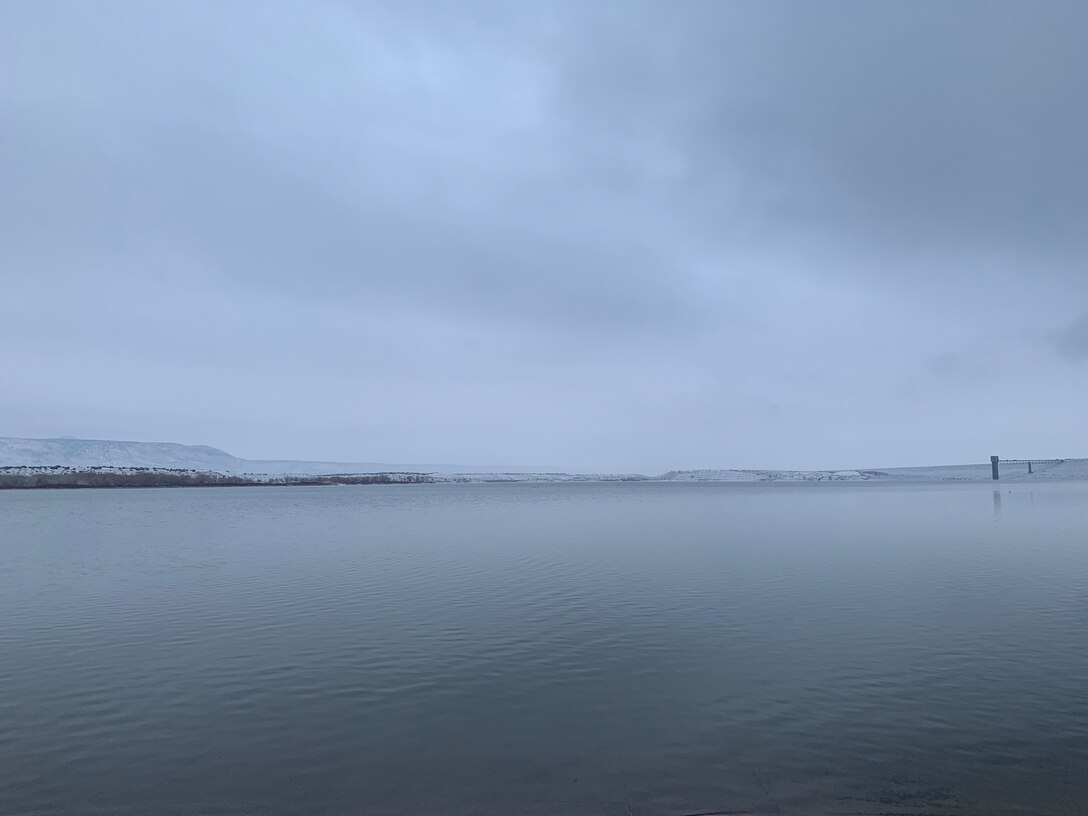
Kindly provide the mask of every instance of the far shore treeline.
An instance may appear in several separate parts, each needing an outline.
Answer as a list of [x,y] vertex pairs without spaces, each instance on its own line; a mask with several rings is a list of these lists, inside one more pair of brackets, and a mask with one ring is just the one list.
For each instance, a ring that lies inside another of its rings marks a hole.
[[79,469],[61,466],[49,467],[0,467],[0,489],[73,488],[199,487],[208,486],[262,486],[411,484],[433,483],[434,479],[430,475],[421,473],[387,473],[308,475],[227,474],[183,469],[94,467]]

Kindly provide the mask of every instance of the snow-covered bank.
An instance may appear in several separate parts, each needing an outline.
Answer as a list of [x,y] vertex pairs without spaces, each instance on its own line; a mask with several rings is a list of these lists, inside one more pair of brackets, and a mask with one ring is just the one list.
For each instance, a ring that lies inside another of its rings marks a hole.
[[[990,462],[980,464],[900,468],[887,468],[874,471],[880,478],[919,481],[992,481]],[[1000,481],[1011,481],[1088,480],[1088,459],[1065,459],[1056,462],[1032,465],[1031,474],[1026,464],[1000,463]]]
[[737,482],[788,481],[863,481],[878,477],[876,473],[854,470],[820,471],[769,470],[722,470],[704,469],[671,471],[655,478],[660,481]]
[[469,473],[447,474],[431,473],[431,477],[435,482],[454,483],[539,482],[604,482],[627,481],[645,481],[648,477],[638,474],[580,474],[558,473]]
[[[914,481],[992,481],[990,462],[976,464],[921,467],[823,471],[771,470],[689,470],[671,471],[658,477],[657,480],[670,481],[762,482],[771,481],[868,481],[891,480]],[[1050,480],[1077,480],[1088,479],[1088,459],[1066,459],[1059,462],[1033,465],[1029,475],[1027,465],[1001,463],[1000,468],[1001,481]]]
[[[463,473],[453,474],[408,472],[317,474],[293,473],[227,473],[218,471],[175,468],[34,466],[0,467],[0,488],[126,487],[318,485],[517,483],[590,483],[646,481],[691,483],[766,482],[850,482],[873,481],[942,482],[991,481],[989,466],[966,465],[941,467],[874,470],[805,471],[777,470],[706,470],[672,471],[655,478],[632,474],[510,473],[500,472]],[[1030,476],[1024,466],[1008,466],[1002,473],[1002,481],[1088,480],[1088,460],[1066,460],[1049,466],[1038,466]]]

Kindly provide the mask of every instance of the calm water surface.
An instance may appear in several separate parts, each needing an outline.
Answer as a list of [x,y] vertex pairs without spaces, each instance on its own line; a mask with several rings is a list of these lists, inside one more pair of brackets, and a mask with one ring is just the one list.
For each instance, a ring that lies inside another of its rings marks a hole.
[[0,814],[94,814],[679,814],[727,810],[757,813],[1088,814],[1088,484],[803,484],[725,485],[631,483],[0,492]]

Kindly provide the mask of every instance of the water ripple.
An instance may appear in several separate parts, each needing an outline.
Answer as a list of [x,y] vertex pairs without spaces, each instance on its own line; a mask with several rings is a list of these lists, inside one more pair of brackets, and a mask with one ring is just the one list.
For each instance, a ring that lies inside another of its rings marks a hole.
[[1088,487],[1074,484],[1017,486],[1003,496],[999,517],[983,485],[458,485],[329,489],[0,493],[0,813],[688,813],[717,810],[823,813],[1088,813]]

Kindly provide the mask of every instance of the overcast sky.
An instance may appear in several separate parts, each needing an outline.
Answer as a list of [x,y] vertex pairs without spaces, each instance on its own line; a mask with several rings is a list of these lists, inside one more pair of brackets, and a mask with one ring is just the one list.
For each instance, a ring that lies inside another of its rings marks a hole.
[[499,464],[641,472],[700,467],[858,467],[984,461],[990,456],[1088,456],[1088,3],[450,2],[5,2],[0,5],[0,435],[133,439],[210,444],[244,457]]

